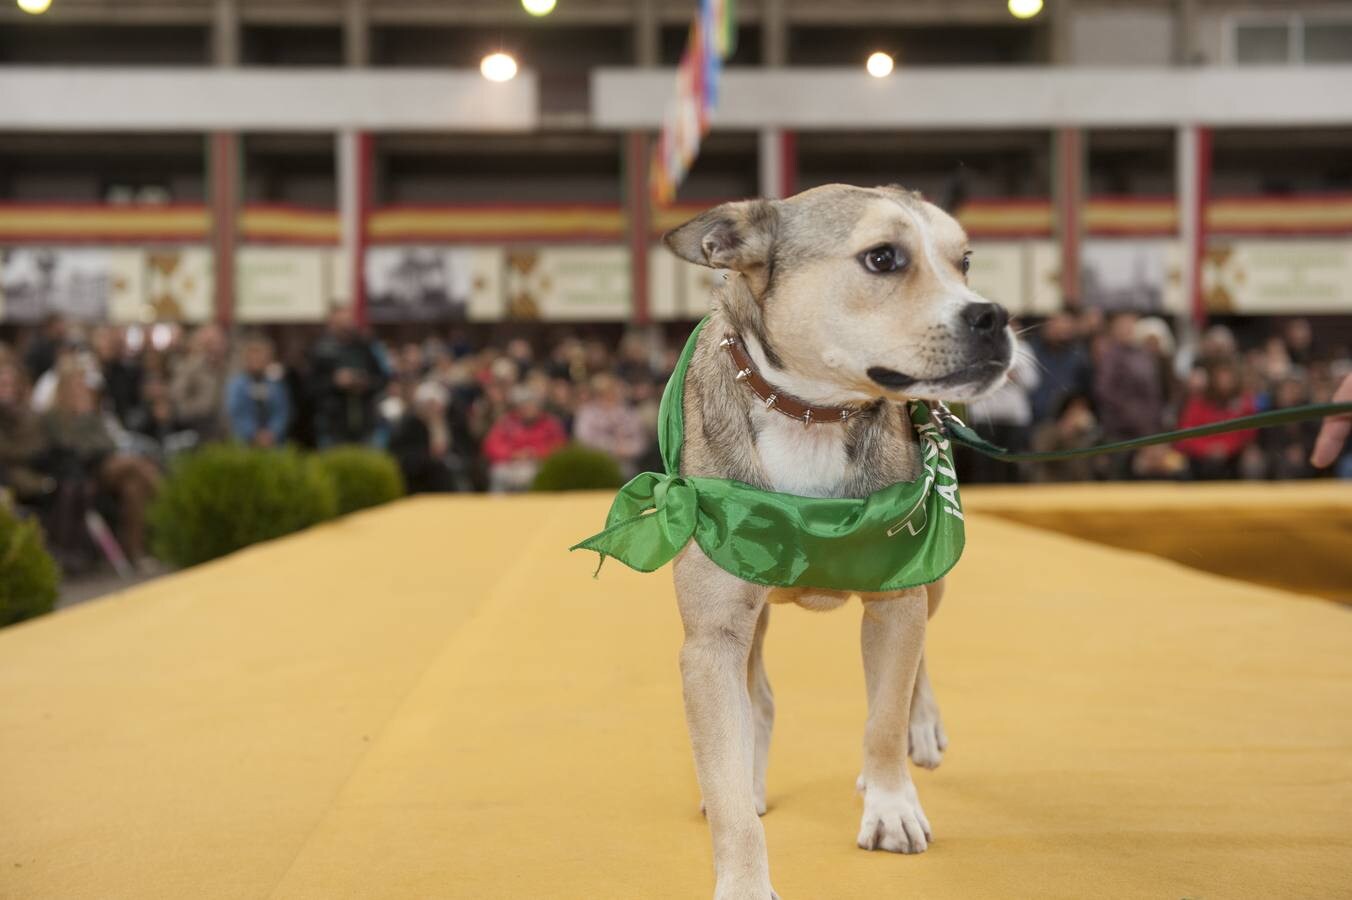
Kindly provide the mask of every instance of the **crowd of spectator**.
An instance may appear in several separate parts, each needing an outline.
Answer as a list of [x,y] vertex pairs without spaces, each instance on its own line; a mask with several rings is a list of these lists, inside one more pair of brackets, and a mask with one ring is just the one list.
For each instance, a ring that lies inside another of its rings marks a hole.
[[[1273,320],[1270,329],[1256,345],[1242,348],[1231,328],[1216,324],[1182,345],[1164,319],[1090,309],[1054,315],[1027,329],[1010,382],[992,395],[970,405],[969,421],[1007,447],[1040,451],[1065,450],[1207,424],[1268,410],[1329,401],[1342,378],[1352,371],[1352,359],[1346,345],[1318,347],[1307,319]],[[976,481],[1063,481],[1124,478],[1189,480],[1309,478],[1320,474],[1308,462],[1320,423],[1309,421],[1257,431],[1245,430],[1150,447],[1131,453],[1011,467],[983,460],[971,460]],[[1334,471],[1342,477],[1352,477],[1352,458],[1344,457]]]
[[[397,459],[411,492],[527,489],[544,458],[571,440],[612,455],[626,475],[660,466],[655,439],[659,398],[679,345],[634,332],[613,343],[562,335],[543,353],[524,338],[482,347],[452,335],[405,342],[380,342],[357,328],[348,310],[336,310],[318,338],[281,358],[263,334],[243,333],[233,339],[215,325],[151,332],[108,325],[80,328],[57,316],[0,348],[0,489],[45,516],[50,539],[69,567],[97,557],[90,515],[114,522],[117,541],[133,563],[147,561],[146,512],[171,457],[208,441],[232,440],[263,448],[293,443],[322,448],[355,442],[383,447]],[[968,421],[1000,444],[1018,449],[1067,449],[1329,398],[1338,379],[1352,367],[1345,348],[1318,348],[1307,320],[1285,320],[1258,346],[1241,348],[1229,329],[1217,325],[1182,347],[1164,320],[1088,310],[1054,315],[1026,329],[1010,383],[967,408]],[[1134,454],[1014,467],[971,456],[960,461],[970,481],[1107,479],[1303,478],[1317,474],[1307,463],[1317,422],[1257,432],[1240,432],[1149,448]],[[1352,478],[1352,458],[1344,457],[1338,474]]]

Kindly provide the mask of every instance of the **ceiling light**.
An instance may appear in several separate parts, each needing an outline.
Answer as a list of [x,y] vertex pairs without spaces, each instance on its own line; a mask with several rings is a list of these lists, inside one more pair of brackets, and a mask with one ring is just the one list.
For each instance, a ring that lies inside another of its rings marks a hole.
[[866,62],[866,68],[869,74],[876,78],[883,78],[887,76],[893,71],[894,63],[892,56],[883,52],[875,52],[869,56]]
[[1043,0],[1008,0],[1008,8],[1011,14],[1017,18],[1022,19],[1029,19],[1039,14],[1043,8]]
[[484,57],[481,61],[480,70],[484,78],[496,82],[507,82],[516,76],[518,69],[517,63],[513,57],[506,53],[500,52],[495,52]]

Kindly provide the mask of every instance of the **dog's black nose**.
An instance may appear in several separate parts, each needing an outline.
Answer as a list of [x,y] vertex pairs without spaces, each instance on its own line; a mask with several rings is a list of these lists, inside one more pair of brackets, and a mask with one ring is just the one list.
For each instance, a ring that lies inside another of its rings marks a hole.
[[993,336],[1003,331],[1009,320],[1009,314],[1005,308],[995,303],[987,302],[968,304],[961,313],[963,319],[975,333],[981,336]]

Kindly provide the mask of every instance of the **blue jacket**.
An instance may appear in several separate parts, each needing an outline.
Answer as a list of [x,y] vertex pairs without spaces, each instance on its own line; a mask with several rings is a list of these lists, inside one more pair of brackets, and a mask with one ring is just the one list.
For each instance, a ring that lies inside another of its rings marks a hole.
[[271,433],[275,443],[280,445],[285,440],[291,417],[291,404],[286,385],[282,381],[264,377],[255,379],[244,373],[237,373],[231,377],[226,390],[226,405],[232,436],[239,441],[251,443],[258,431],[265,429]]

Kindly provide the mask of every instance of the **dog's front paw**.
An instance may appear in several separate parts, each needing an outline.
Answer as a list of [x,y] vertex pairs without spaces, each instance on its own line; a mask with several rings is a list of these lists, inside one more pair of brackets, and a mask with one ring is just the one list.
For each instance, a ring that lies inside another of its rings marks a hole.
[[914,785],[909,780],[901,790],[886,791],[866,786],[864,792],[864,810],[857,845],[866,850],[882,850],[907,854],[924,852],[933,838],[930,825],[920,804]]
[[909,726],[909,756],[915,764],[926,769],[933,769],[939,766],[943,757],[943,751],[948,747],[948,739],[936,709],[931,715],[913,716]]

